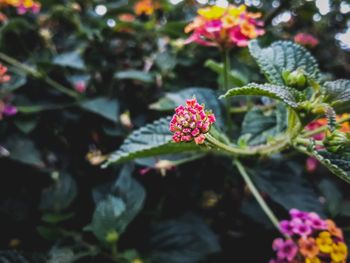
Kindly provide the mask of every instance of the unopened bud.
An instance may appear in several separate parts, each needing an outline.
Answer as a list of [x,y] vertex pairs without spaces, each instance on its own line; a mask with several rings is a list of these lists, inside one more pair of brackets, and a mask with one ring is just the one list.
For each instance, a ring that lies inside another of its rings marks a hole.
[[293,87],[299,90],[303,90],[306,86],[307,82],[307,76],[306,78],[305,73],[302,69],[298,69],[292,72],[284,71],[282,74],[282,76],[284,80],[286,85],[289,86]]
[[335,130],[329,135],[325,138],[324,143],[324,144],[328,151],[333,152],[337,152],[342,151],[348,147],[350,146],[350,141],[346,133],[342,132],[338,130]]
[[112,244],[117,242],[119,238],[119,234],[114,230],[112,230],[108,232],[106,236],[106,240],[108,243],[112,243]]

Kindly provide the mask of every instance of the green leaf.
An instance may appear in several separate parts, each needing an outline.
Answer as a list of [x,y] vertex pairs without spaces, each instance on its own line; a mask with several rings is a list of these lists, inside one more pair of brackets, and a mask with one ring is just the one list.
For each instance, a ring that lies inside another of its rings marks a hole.
[[185,152],[192,151],[198,151],[202,149],[193,143],[176,143],[172,142],[172,136],[169,130],[169,123],[172,117],[166,117],[168,118],[163,118],[145,126],[131,133],[116,152],[112,153],[107,161],[102,167],[105,167],[112,163],[125,161],[135,159],[165,154]]
[[176,38],[183,38],[187,35],[184,32],[184,28],[188,22],[186,21],[169,21],[166,23],[159,29],[160,33],[162,33],[168,36],[170,36]]
[[279,100],[283,102],[289,106],[293,108],[298,108],[298,102],[303,96],[301,93],[294,89],[289,87],[269,84],[261,84],[251,83],[243,87],[237,88],[233,88],[227,91],[226,94],[220,96],[220,99],[225,98],[241,95],[246,95],[265,96],[270,98]]
[[42,159],[41,154],[33,141],[21,135],[15,135],[9,136],[6,141],[0,144],[3,145],[10,153],[9,158],[23,163],[26,164],[35,166],[39,168],[43,168],[45,165]]
[[146,83],[153,83],[154,81],[154,77],[151,73],[143,71],[135,70],[126,70],[124,71],[120,71],[116,73],[115,74],[114,76],[118,79],[128,79],[135,80]]
[[35,129],[39,121],[39,118],[36,116],[32,116],[28,115],[30,116],[23,116],[17,117],[14,121],[14,123],[18,129],[24,133],[29,133]]
[[41,196],[40,209],[46,211],[60,212],[70,206],[70,205],[74,200],[77,194],[77,186],[75,180],[70,176],[66,174],[61,174],[55,179],[53,184],[47,188],[43,189]]
[[200,218],[194,215],[186,215],[178,219],[166,221],[157,224],[153,228],[150,244],[152,251],[149,256],[150,261],[156,263],[196,263],[200,261],[210,254],[220,251],[220,246],[217,238],[205,222]]
[[117,228],[119,228],[118,223],[118,219],[126,209],[125,204],[121,198],[115,197],[110,194],[107,198],[100,202],[98,204],[94,212],[91,224],[84,229],[89,230],[87,231],[92,231],[97,238],[103,243],[106,243],[106,238],[108,233],[115,230]]
[[328,179],[322,179],[318,186],[319,189],[322,194],[325,198],[326,202],[325,201],[325,205],[329,213],[334,217],[338,215],[340,211],[343,197],[341,192],[340,190],[335,183]]
[[325,97],[325,102],[327,102],[333,105],[345,103],[350,101],[350,80],[340,79],[338,80],[325,82],[323,86],[322,87],[322,92]]
[[71,213],[47,213],[43,214],[42,218],[41,219],[45,222],[53,224],[56,224],[67,220],[71,218],[75,215],[72,211]]
[[313,156],[325,166],[334,174],[338,176],[340,178],[348,183],[350,183],[350,156],[334,153],[329,152],[325,150],[322,150],[318,151],[315,146],[313,146],[309,149]]
[[242,125],[241,134],[240,139],[248,138],[246,140],[249,145],[260,145],[265,143],[271,138],[283,133],[287,126],[287,113],[286,108],[279,104],[278,103],[277,109],[274,111],[265,112],[258,108],[254,108],[245,115]]
[[69,67],[82,70],[85,68],[85,65],[83,60],[79,51],[70,51],[72,52],[68,52],[62,53],[58,55],[54,58],[53,63],[64,67]]
[[[247,84],[248,82],[248,80],[242,73],[235,70],[231,70],[229,73],[228,77],[229,85],[238,86],[242,86]],[[222,77],[223,71],[223,65],[222,63],[218,63],[210,59],[205,62],[205,66],[209,68],[213,71],[219,74],[219,82],[222,83],[223,81],[223,75]]]
[[252,172],[252,177],[260,190],[268,194],[271,199],[283,206],[286,210],[290,210],[292,208],[297,208],[306,211],[313,211],[319,213],[320,215],[324,215],[323,206],[320,202],[317,194],[315,190],[312,186],[306,179],[303,173],[303,169],[299,167],[297,163],[280,159],[273,160],[270,160],[268,164],[262,163],[258,165],[257,169]]
[[272,43],[269,47],[261,48],[257,40],[254,40],[249,42],[249,50],[251,54],[256,60],[261,70],[269,81],[273,84],[280,85],[285,85],[282,76],[282,71],[287,71],[291,72],[296,70],[301,67],[307,75],[315,80],[319,80],[320,74],[317,63],[314,57],[303,47],[292,42],[288,41],[279,41]]
[[136,180],[132,178],[131,173],[133,168],[129,165],[125,165],[121,171],[116,181],[110,188],[103,188],[103,193],[97,193],[98,197],[98,201],[91,224],[85,229],[92,231],[95,235],[102,243],[106,243],[106,237],[109,232],[116,231],[119,235],[124,231],[129,224],[137,215],[143,206],[146,194],[144,188]]
[[51,248],[48,254],[48,258],[47,263],[71,263],[75,262],[75,254],[72,248],[66,247],[57,247],[55,246]]
[[175,56],[169,52],[163,52],[157,54],[155,62],[157,66],[161,71],[164,74],[170,73],[175,67],[177,62]]
[[208,88],[192,87],[188,87],[190,88],[183,89],[177,92],[167,92],[164,97],[161,98],[156,102],[150,105],[150,109],[162,111],[174,111],[175,108],[180,105],[184,105],[187,99],[195,97],[200,104],[204,102],[206,110],[212,110],[216,116],[217,122],[216,124],[220,127],[224,127],[224,122],[220,103],[214,90]]
[[53,227],[39,226],[38,225],[37,230],[42,237],[48,240],[55,241],[56,241],[61,238],[62,238],[62,231],[60,231],[57,227]]
[[0,262],[3,263],[30,263],[24,256],[15,250],[3,250],[1,251],[0,252]]
[[102,97],[98,97],[100,98],[97,98],[81,102],[81,106],[82,108],[91,112],[99,115],[105,118],[114,122],[117,122],[119,117],[119,105],[117,100],[115,99],[111,99]]

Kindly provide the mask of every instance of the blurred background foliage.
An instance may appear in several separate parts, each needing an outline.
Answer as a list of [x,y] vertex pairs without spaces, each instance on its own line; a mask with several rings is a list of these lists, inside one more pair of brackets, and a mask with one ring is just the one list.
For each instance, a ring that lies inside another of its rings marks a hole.
[[[202,262],[267,262],[271,254],[271,241],[278,235],[238,176],[229,159],[212,156],[188,156],[179,160],[174,156],[163,156],[138,160],[134,164],[118,165],[101,170],[100,165],[109,153],[117,149],[131,131],[159,118],[170,114],[174,105],[171,94],[191,87],[217,89],[220,57],[216,49],[184,44],[184,27],[195,15],[196,9],[208,3],[207,0],[189,1],[174,0],[153,2],[153,11],[138,2],[119,0],[108,1],[88,0],[75,1],[41,0],[41,12],[19,15],[14,8],[1,4],[0,60],[8,67],[11,81],[0,86],[0,99],[16,106],[18,114],[0,120],[0,142],[2,146],[0,196],[0,262],[151,262],[189,263]],[[293,40],[298,33],[310,33],[319,43],[307,47],[317,59],[326,78],[348,78],[350,74],[350,1],[338,0],[294,1],[278,0],[238,0],[231,3],[248,5],[251,10],[262,12],[267,34],[260,39],[267,44],[280,39]],[[335,218],[348,238],[350,210],[349,186],[332,177],[321,166],[312,172],[306,170],[305,157],[295,154],[273,156],[269,162],[263,159],[247,160],[254,180],[279,218],[284,218],[291,207],[312,211]],[[263,81],[262,76],[246,48],[232,50],[232,85],[241,85],[250,81]],[[234,117],[237,125],[245,118],[243,113],[237,113]],[[256,112],[249,112],[249,118],[256,120],[262,116]],[[114,246],[118,239],[118,252],[109,252],[108,246]],[[276,117],[269,116],[270,125],[276,125]],[[217,0],[218,5],[228,4],[225,0]]]

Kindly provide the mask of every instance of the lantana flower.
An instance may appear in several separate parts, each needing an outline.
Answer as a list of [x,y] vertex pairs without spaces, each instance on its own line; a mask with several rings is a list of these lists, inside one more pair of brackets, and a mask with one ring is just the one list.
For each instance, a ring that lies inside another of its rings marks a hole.
[[189,142],[193,141],[197,144],[203,144],[205,140],[205,136],[204,134],[208,132],[211,126],[216,120],[215,115],[210,112],[205,111],[204,105],[200,105],[195,98],[186,100],[186,105],[180,105],[175,109],[175,113],[172,118],[170,124],[169,129],[173,134],[173,141],[178,143],[179,142]]
[[202,8],[197,11],[198,14],[191,23],[185,27],[185,33],[192,33],[186,41],[188,43],[196,42],[198,44],[205,46],[216,46],[222,48],[229,48],[234,46],[243,47],[248,46],[248,41],[264,34],[265,31],[260,27],[264,26],[262,21],[257,19],[261,17],[261,13],[256,13],[248,12],[245,5],[236,6],[234,5],[230,5],[226,7],[213,6]]
[[344,242],[343,233],[335,224],[332,220],[324,220],[317,214],[313,212],[306,212],[295,209],[291,209],[289,213],[291,218],[280,222],[280,230],[287,238],[276,238],[273,242],[272,247],[276,252],[277,258],[270,260],[270,263],[285,263],[289,262],[298,263],[345,263],[348,255],[348,248]]
[[319,40],[315,37],[312,35],[308,33],[299,33],[294,37],[294,41],[299,44],[308,47],[314,47],[318,45],[319,44]]
[[15,7],[17,10],[18,14],[24,14],[28,12],[38,13],[40,10],[41,6],[40,2],[39,2],[32,0],[0,0],[0,5],[1,3],[3,4]]
[[155,11],[156,10],[160,8],[160,3],[153,0],[139,0],[141,1],[137,1],[134,6],[134,10],[135,14],[139,16],[141,15],[145,15],[149,16],[153,14]]

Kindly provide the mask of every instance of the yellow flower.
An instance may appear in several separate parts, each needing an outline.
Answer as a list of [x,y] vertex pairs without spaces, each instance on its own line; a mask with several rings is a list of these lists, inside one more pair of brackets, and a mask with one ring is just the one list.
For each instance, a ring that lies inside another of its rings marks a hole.
[[226,28],[230,28],[237,25],[238,23],[237,19],[234,17],[230,15],[227,15],[223,16],[221,20],[223,24],[223,27]]
[[337,263],[341,262],[345,262],[346,259],[348,254],[348,250],[346,245],[342,242],[338,242],[340,243],[334,243],[332,247],[331,258],[333,262],[337,262]]
[[209,7],[198,9],[198,14],[203,17],[209,20],[213,19],[217,19],[224,15],[224,14],[226,11],[226,9],[222,7],[216,6],[211,6],[213,7]]
[[31,8],[34,4],[35,3],[31,0],[24,0],[23,3],[24,7],[27,8]]
[[230,6],[228,10],[228,14],[235,17],[238,17],[242,12],[246,11],[246,6],[244,5],[240,5],[239,7],[235,6]]
[[317,257],[313,257],[315,258],[305,258],[305,263],[321,263],[320,259]]
[[316,242],[318,246],[319,247],[321,252],[329,254],[331,251],[332,253],[333,246],[332,248],[333,242],[333,241],[329,232],[324,231],[320,233],[316,240]]

